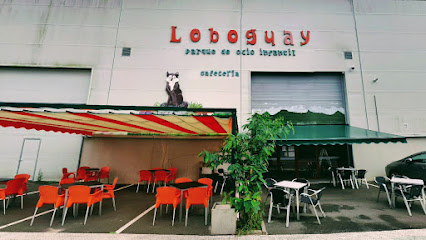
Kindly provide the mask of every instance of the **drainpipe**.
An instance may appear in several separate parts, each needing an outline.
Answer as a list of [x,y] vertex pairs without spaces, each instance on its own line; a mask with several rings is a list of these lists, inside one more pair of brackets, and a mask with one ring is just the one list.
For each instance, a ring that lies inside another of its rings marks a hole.
[[364,84],[363,71],[361,59],[360,45],[359,42],[357,27],[357,23],[356,18],[354,6],[354,0],[351,0],[352,10],[353,15],[355,32],[356,36],[357,47],[358,57],[359,62],[361,79],[362,85],[362,89],[364,104],[365,115],[366,119],[367,129],[371,129],[369,127],[368,114],[366,105],[366,101],[365,88]]

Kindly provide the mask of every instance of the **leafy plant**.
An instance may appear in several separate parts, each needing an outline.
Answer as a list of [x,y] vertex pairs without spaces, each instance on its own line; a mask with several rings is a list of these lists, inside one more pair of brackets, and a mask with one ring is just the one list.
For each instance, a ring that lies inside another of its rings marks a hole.
[[242,127],[244,132],[234,135],[230,135],[225,139],[224,143],[219,152],[209,152],[205,150],[198,155],[204,157],[204,161],[212,168],[216,167],[224,163],[230,163],[228,170],[230,177],[236,182],[236,189],[224,195],[224,202],[229,202],[239,214],[238,228],[240,233],[245,233],[254,230],[261,229],[261,224],[263,216],[263,211],[261,207],[261,195],[262,191],[261,186],[264,182],[263,173],[267,172],[268,163],[268,159],[272,154],[276,145],[276,139],[286,137],[291,131],[294,135],[294,129],[291,122],[286,122],[283,117],[274,118],[268,113],[256,114],[249,118],[247,124]]
[[190,101],[188,108],[202,108],[203,107],[201,103],[191,102]]
[[41,169],[39,169],[37,177],[37,182],[41,182],[43,178],[43,173]]

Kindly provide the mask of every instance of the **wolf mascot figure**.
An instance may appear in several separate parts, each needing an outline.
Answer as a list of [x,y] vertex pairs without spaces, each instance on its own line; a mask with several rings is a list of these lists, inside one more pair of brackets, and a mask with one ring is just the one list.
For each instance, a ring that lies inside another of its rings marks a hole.
[[168,100],[166,104],[166,106],[182,107],[188,107],[188,103],[183,101],[183,97],[182,92],[179,85],[179,74],[178,72],[174,73],[171,73],[167,72],[166,83],[167,81],[166,87],[166,91],[168,95]]

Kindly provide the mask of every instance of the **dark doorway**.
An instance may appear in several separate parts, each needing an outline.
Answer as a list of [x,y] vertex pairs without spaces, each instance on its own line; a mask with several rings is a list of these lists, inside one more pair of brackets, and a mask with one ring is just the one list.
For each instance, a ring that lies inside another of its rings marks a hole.
[[352,166],[353,161],[352,156],[352,149],[351,145],[326,145],[322,146],[320,145],[316,146],[312,145],[304,146],[287,146],[277,146],[276,150],[269,160],[268,174],[267,172],[264,177],[271,177],[277,180],[290,180],[294,178],[319,179],[329,179],[330,177],[329,167]]

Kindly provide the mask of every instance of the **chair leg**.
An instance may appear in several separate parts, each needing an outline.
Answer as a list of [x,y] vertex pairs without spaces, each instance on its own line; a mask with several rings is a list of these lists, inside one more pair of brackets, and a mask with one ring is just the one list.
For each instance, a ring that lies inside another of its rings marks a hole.
[[379,201],[379,197],[381,192],[379,189],[376,201],[377,203]]
[[157,212],[157,208],[155,208],[153,220],[153,227],[155,225],[155,221]]
[[340,175],[338,175],[341,183],[342,189],[345,189],[343,180],[342,179]]
[[411,210],[409,205],[408,202],[404,196],[403,199],[406,206],[409,216],[412,216]]
[[214,189],[214,193],[218,192],[217,191],[218,183],[220,181],[216,181],[216,183]]
[[390,195],[387,189],[385,189],[385,191],[388,201],[390,207],[392,207],[392,203],[390,197]]
[[287,207],[286,223],[286,225],[287,229],[289,226],[289,222],[290,208],[291,208],[290,205],[290,203]]
[[208,216],[208,207],[206,207],[205,210],[205,225],[207,225],[207,224],[208,218],[207,220]]
[[99,204],[99,216],[101,216],[102,212],[102,201],[100,201]]
[[136,192],[140,191],[139,190],[139,187],[140,183],[139,181],[137,187]]
[[112,200],[114,211],[116,211],[116,207],[115,198],[112,198]]
[[188,216],[188,212],[189,210],[190,209],[186,208],[186,212],[185,223],[185,227],[187,227]]
[[150,181],[149,183],[148,181],[147,188],[147,194],[149,191]]
[[316,210],[315,205],[312,205],[313,210],[315,214],[319,224],[321,224],[321,222],[319,218],[318,214]]
[[323,210],[319,201],[318,202],[318,206],[324,218],[326,218],[326,216]]
[[32,226],[35,218],[35,216],[37,212],[38,208],[36,207],[31,221],[30,226]]
[[23,209],[23,203],[24,205],[23,200],[23,195],[21,195],[21,209]]
[[222,185],[220,194],[222,195],[225,184],[226,180],[224,178]]
[[3,199],[3,204],[4,216],[5,214],[6,205],[5,202],[6,204],[6,199]]
[[351,175],[349,180],[351,184],[352,189],[355,189],[352,176]]
[[271,219],[272,210],[273,206],[272,197],[271,198],[269,210],[268,219],[268,223],[270,223]]
[[173,212],[172,225],[173,226],[174,226],[175,218],[176,207],[175,209],[174,207]]
[[68,208],[66,208],[65,211],[62,221],[62,224],[61,224],[63,227],[65,219],[67,214]]
[[369,185],[368,184],[367,179],[364,178],[364,179],[367,189],[369,189]]
[[426,202],[424,200],[420,200],[421,205],[426,216]]
[[57,208],[54,208],[54,211],[52,215],[50,223],[50,228],[52,226],[55,215]]
[[88,215],[90,207],[91,206],[87,206],[86,211],[84,222],[84,225],[86,225]]

